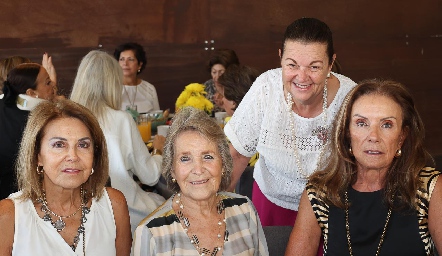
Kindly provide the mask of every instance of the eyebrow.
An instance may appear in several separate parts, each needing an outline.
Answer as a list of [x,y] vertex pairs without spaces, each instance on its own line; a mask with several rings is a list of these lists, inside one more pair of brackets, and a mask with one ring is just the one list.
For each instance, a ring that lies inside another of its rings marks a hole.
[[[312,65],[316,63],[321,63],[321,64],[325,63],[321,60],[314,60],[316,61],[312,61],[309,65]],[[293,59],[289,57],[287,58],[286,59],[286,60],[290,60],[297,64],[297,62]]]
[[[67,141],[67,139],[62,137],[53,137],[49,140],[58,140]],[[78,141],[92,140],[89,138],[91,137],[82,137],[84,138],[80,138]]]
[[[398,119],[396,117],[392,116],[383,118],[379,119],[381,120],[384,121],[382,120],[393,119]],[[368,119],[368,118],[358,114],[356,114],[352,117],[360,117],[361,118]]]

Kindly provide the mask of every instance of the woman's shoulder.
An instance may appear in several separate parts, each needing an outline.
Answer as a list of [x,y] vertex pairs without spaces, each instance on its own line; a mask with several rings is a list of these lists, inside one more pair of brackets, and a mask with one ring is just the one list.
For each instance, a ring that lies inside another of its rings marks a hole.
[[137,86],[139,87],[138,89],[144,88],[147,89],[155,89],[155,86],[147,81],[145,80],[141,80],[141,83]]
[[12,199],[2,199],[4,200],[0,200],[0,226],[3,231],[5,227],[10,227],[12,224],[12,228],[13,228],[15,217],[15,207],[14,203]]
[[108,187],[104,188],[105,192],[106,191],[110,201],[111,201],[113,205],[115,203],[118,204],[127,204],[125,197],[122,192],[114,188]]
[[424,167],[419,173],[419,177],[423,191],[426,191],[430,197],[433,191],[439,176],[440,176],[442,172],[432,167]]

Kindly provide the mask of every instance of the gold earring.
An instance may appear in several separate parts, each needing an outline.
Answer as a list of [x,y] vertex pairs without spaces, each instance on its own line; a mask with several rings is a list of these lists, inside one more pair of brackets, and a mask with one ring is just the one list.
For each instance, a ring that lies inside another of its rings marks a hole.
[[38,164],[36,170],[37,170],[37,174],[39,175],[43,174],[43,165],[40,171],[39,168],[40,167]]
[[402,153],[401,149],[398,149],[395,155],[395,157],[400,157]]
[[353,154],[351,146],[350,145],[349,150],[350,155],[354,156],[353,155]]
[[331,76],[330,71],[327,75],[327,78],[330,78],[330,74]]
[[90,176],[91,175],[95,174],[94,173],[94,169],[92,167],[91,172]]
[[177,179],[173,178],[171,179],[173,183],[176,183],[176,180]]

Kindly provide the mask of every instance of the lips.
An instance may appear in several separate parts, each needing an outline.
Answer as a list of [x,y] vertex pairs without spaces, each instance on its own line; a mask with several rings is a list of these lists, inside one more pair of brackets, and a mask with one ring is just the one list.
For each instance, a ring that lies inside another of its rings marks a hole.
[[372,155],[379,155],[383,153],[381,151],[373,150],[366,150],[365,152]]
[[63,172],[68,173],[76,173],[80,171],[80,170],[72,168],[66,168],[68,169],[64,169]]
[[209,179],[206,179],[204,180],[195,181],[189,182],[193,185],[198,185],[202,184],[207,183]]

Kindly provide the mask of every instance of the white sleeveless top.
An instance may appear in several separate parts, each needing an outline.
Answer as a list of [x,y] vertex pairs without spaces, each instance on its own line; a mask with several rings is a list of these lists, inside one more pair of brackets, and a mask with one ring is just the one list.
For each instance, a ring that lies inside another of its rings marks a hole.
[[[10,195],[9,198],[14,202],[15,208],[15,229],[12,256],[34,255],[57,256],[62,255],[67,256],[71,256],[83,255],[83,235],[80,235],[80,240],[74,252],[69,245],[56,230],[49,221],[45,221],[39,217],[35,208],[31,200],[24,201],[17,199],[23,192],[19,191]],[[96,256],[105,255],[116,255],[115,241],[116,237],[116,227],[111,202],[105,188],[104,193],[100,200],[93,199],[90,213],[86,214],[87,221],[84,224],[85,228],[86,240],[85,249],[86,255],[92,255]]]

